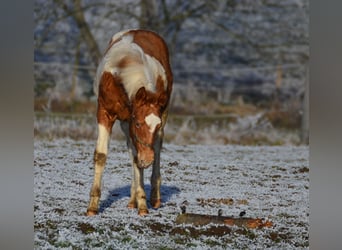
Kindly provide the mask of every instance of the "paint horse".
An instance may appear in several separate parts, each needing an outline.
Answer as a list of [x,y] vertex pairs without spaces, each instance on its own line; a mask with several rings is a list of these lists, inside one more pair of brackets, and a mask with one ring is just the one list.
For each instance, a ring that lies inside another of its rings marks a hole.
[[126,136],[128,149],[132,162],[132,178],[130,198],[127,208],[138,208],[138,215],[148,215],[148,210],[144,188],[144,169],[152,165],[150,204],[154,208],[160,208],[161,202],[160,187],[161,183],[160,166],[160,152],[162,145],[164,127],[166,122],[173,79],[171,68],[169,62],[169,54],[167,46],[164,40],[154,32],[145,30],[127,30],[118,33],[113,36],[105,53],[98,66],[94,83],[94,91],[97,97],[97,112],[98,134],[96,148],[94,154],[94,178],[90,193],[90,200],[86,215],[91,216],[98,213],[99,202],[101,194],[101,181],[107,157],[110,136],[113,124],[116,120],[120,121],[121,128]]

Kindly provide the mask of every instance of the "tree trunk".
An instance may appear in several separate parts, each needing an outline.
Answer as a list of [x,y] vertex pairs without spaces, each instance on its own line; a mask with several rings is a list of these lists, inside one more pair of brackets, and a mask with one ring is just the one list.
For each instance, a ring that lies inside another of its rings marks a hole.
[[77,39],[77,42],[75,55],[75,59],[73,71],[72,78],[72,82],[70,94],[70,100],[74,100],[75,98],[77,85],[78,77],[78,68],[77,68],[79,64],[80,58],[80,39]]
[[307,67],[306,71],[305,86],[304,92],[303,109],[302,120],[301,135],[301,139],[302,143],[307,144],[309,143],[309,70]]
[[158,12],[157,5],[155,0],[141,0],[140,4],[141,10],[140,22],[139,24],[141,29],[148,29],[157,32],[159,32],[159,24],[160,20],[158,20]]
[[89,49],[91,58],[96,66],[99,62],[102,56],[97,44],[97,43],[94,38],[86,21],[85,20],[84,14],[81,5],[81,0],[74,0],[75,11],[73,15],[72,15],[74,18],[76,22],[82,36]]
[[65,3],[63,0],[54,0],[54,2],[58,5],[65,11],[67,15],[69,15],[73,18],[77,25],[80,31],[81,36],[88,47],[91,59],[93,61],[94,65],[98,64],[102,56],[102,54],[93,35],[90,30],[89,26],[85,19],[81,4],[81,0],[73,0],[74,9],[70,9]]

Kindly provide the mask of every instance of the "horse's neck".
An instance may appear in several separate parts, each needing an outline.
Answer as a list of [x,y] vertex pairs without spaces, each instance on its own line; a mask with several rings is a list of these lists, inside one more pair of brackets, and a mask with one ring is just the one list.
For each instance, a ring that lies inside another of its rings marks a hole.
[[142,64],[137,64],[139,65],[135,65],[129,66],[123,69],[121,69],[119,76],[122,80],[122,84],[123,84],[129,98],[131,100],[132,98],[141,87],[145,87],[148,90],[155,92],[155,85],[154,83],[155,81],[146,67]]

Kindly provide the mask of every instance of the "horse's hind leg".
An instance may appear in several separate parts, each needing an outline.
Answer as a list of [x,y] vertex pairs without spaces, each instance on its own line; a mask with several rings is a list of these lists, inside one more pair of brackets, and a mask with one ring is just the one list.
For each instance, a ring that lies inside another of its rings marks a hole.
[[107,157],[110,134],[112,123],[109,127],[98,123],[98,136],[96,148],[94,154],[94,177],[92,187],[90,193],[90,199],[87,211],[88,216],[96,215],[98,212],[99,202],[101,194],[101,186],[102,176],[106,161]]

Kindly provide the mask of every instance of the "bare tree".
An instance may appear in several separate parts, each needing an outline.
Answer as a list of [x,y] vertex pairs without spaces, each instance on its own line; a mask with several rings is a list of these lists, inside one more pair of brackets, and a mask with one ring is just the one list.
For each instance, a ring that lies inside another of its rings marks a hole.
[[81,0],[72,0],[72,6],[68,6],[63,0],[54,0],[65,12],[67,15],[72,17],[76,23],[79,29],[81,35],[87,45],[88,49],[88,51],[91,57],[94,64],[97,65],[101,57],[101,53],[98,45],[89,27],[89,25],[86,21],[84,15],[84,11],[81,5]]
[[[176,56],[177,61],[171,58],[175,71],[183,76],[177,78],[186,81],[190,79],[197,82],[206,81],[216,81],[220,84],[229,78],[219,74],[237,61],[244,67],[273,66],[293,63],[306,65],[308,58],[305,23],[308,8],[301,5],[307,5],[308,0],[275,2],[263,0],[246,0],[242,2],[234,0],[199,0],[195,1],[173,0],[95,0],[55,0],[51,1],[35,0],[37,2],[35,12],[35,19],[38,23],[35,34],[35,44],[37,52],[45,55],[44,49],[48,47],[48,56],[53,55],[53,59],[94,67],[98,64],[110,36],[117,30],[129,28],[141,28],[153,30],[162,35],[168,44],[171,57]],[[74,70],[72,89],[76,88],[78,71]],[[64,29],[62,35],[59,30],[63,25],[69,27]],[[195,70],[205,68],[207,72],[199,72]],[[306,122],[307,118],[303,120],[303,126],[307,128]],[[86,84],[91,84],[91,80],[86,79]],[[89,77],[93,74],[92,70],[88,71]],[[193,67],[193,71],[188,70],[188,66]],[[210,73],[213,68],[217,74]],[[308,111],[304,108],[305,118]],[[205,63],[209,67],[202,67]],[[179,73],[183,68],[184,72]],[[198,56],[202,59],[197,60]]]
[[141,10],[140,21],[139,19],[140,28],[145,29],[149,29],[156,30],[160,29],[158,27],[159,23],[158,21],[157,4],[156,0],[141,0],[140,2]]

